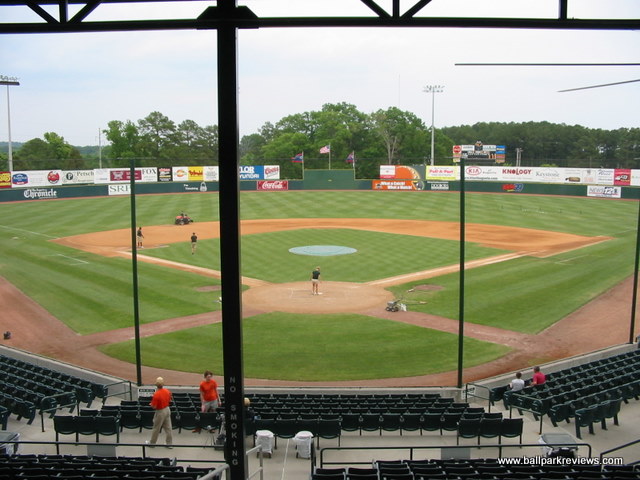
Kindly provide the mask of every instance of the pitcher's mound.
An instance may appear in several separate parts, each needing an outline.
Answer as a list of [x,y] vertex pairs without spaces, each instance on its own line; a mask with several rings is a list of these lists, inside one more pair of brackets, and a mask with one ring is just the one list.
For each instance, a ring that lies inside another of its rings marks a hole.
[[320,314],[331,313],[357,312],[372,308],[379,307],[384,310],[388,302],[394,298],[392,293],[379,287],[364,284],[344,282],[320,282],[320,295],[312,295],[311,290],[311,282],[293,282],[295,283],[273,284],[263,286],[253,287],[243,293],[243,303],[260,310],[289,312],[294,313],[316,313]]

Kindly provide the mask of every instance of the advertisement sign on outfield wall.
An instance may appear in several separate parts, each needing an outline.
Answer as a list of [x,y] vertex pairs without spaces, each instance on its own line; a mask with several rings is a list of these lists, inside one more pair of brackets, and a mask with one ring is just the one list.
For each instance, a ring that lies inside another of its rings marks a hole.
[[12,171],[11,178],[11,183],[12,187],[17,187],[21,188],[26,187],[45,187],[58,185],[62,184],[62,170],[36,170],[34,171]]
[[172,169],[169,167],[159,167],[157,171],[158,175],[158,182],[171,182],[173,178],[172,175]]
[[259,165],[247,165],[239,167],[239,180],[276,180],[280,179],[280,173],[279,166],[275,166],[267,165],[263,166]]
[[447,182],[429,182],[428,181],[427,186],[429,190],[438,191],[449,191],[449,183]]
[[172,173],[173,181],[184,182],[218,181],[219,177],[218,166],[184,166],[180,167],[172,167]]
[[11,172],[5,171],[0,171],[0,188],[11,188]]
[[188,169],[188,177],[189,181],[196,181],[200,182],[204,180],[204,171],[203,167],[199,166],[189,166]]
[[427,166],[426,173],[426,180],[444,180],[453,181],[459,178],[459,166]]
[[598,169],[596,172],[596,185],[613,185],[614,183],[615,169]]
[[276,191],[283,191],[288,190],[288,180],[264,180],[262,181],[258,181],[256,185],[257,190]]
[[621,187],[613,186],[605,186],[591,185],[587,187],[587,196],[590,197],[618,198],[621,198],[622,191]]
[[[402,165],[380,165],[379,169],[380,175],[380,179],[396,179],[415,180],[420,179],[420,174],[416,168],[410,166]],[[446,168],[445,166],[440,168]]]
[[418,190],[422,190],[423,186],[422,182],[418,181],[410,180],[372,180],[372,190],[393,190],[398,191],[405,190],[403,191],[409,190],[413,191]]
[[217,166],[204,166],[203,169],[204,181],[212,182],[216,182],[219,181],[219,167]]
[[128,184],[114,184],[108,186],[108,195],[111,196],[126,195],[130,195],[130,185]]
[[614,169],[614,185],[621,186],[631,186],[631,169]]
[[[122,167],[124,168],[96,169],[94,171],[95,184],[129,183],[131,180],[131,169]],[[156,167],[141,167],[134,170],[134,178],[136,182],[157,182],[157,178],[158,176]]]
[[94,170],[69,170],[67,171],[63,171],[63,184],[67,185],[74,184],[94,184]]

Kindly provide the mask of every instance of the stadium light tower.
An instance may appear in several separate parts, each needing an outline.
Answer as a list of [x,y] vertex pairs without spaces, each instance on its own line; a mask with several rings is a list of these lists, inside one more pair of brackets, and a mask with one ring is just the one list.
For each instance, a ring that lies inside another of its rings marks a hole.
[[20,85],[16,77],[11,77],[0,75],[0,85],[6,85],[7,97],[7,105],[8,127],[8,171],[12,171],[13,169],[12,143],[11,136],[11,124],[10,105],[10,101],[9,86],[18,86]]
[[442,85],[429,85],[424,87],[423,92],[426,93],[431,93],[432,98],[431,121],[431,144],[430,165],[433,166],[434,165],[435,143],[434,114],[435,110],[434,106],[435,104],[435,93],[439,93],[443,92],[444,86]]

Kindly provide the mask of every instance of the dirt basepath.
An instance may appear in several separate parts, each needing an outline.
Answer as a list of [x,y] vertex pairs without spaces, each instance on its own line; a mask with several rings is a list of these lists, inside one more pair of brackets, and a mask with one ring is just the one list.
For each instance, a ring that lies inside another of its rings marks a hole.
[[[528,335],[492,327],[465,323],[465,336],[506,345],[514,349],[509,355],[490,363],[465,369],[464,382],[476,380],[551,360],[579,354],[626,342],[629,335],[630,303],[633,281],[629,279],[539,335]],[[276,309],[304,313],[355,312],[454,333],[458,332],[458,321],[415,312],[387,312],[384,308],[392,296],[383,287],[443,274],[442,268],[361,284],[338,282],[322,282],[322,296],[311,296],[307,282],[275,285],[252,279],[244,279],[251,288],[243,295],[243,312],[245,317]],[[11,319],[5,327],[13,332],[13,339],[3,342],[15,347],[130,380],[136,380],[135,366],[109,357],[99,352],[97,346],[134,338],[133,327],[83,336],[76,334],[0,276],[0,304],[5,305],[4,318]],[[526,229],[469,224],[466,229],[466,240],[516,252],[468,264],[467,268],[526,255],[546,256],[607,240],[603,237],[592,238]],[[242,234],[301,228],[351,228],[458,240],[460,226],[456,223],[398,220],[350,219],[283,219],[242,222]],[[246,385],[297,386],[397,386],[456,385],[457,371],[433,375],[388,379],[341,382],[296,382],[245,378]],[[126,229],[64,238],[55,241],[65,245],[108,256],[129,256],[130,230]],[[145,248],[176,242],[186,242],[194,229],[201,239],[219,237],[219,228],[217,222],[187,226],[145,226]],[[143,337],[221,321],[220,311],[203,314],[141,325],[140,333]],[[142,367],[143,383],[151,383],[160,373],[173,385],[196,384],[202,375]],[[165,263],[169,267],[191,270],[207,276],[220,276],[216,271],[158,260],[148,256],[139,255],[139,260]],[[456,266],[446,267],[446,272],[458,270]]]

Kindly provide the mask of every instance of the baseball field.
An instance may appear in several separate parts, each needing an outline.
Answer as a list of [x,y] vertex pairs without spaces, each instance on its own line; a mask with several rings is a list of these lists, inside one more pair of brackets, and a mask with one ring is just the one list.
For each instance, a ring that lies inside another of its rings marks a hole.
[[[241,196],[245,376],[251,384],[364,384],[381,380],[392,385],[426,384],[428,376],[454,371],[457,365],[457,321],[459,314],[459,198],[456,193],[432,192],[243,192]],[[601,319],[566,320],[625,281],[633,272],[638,204],[621,200],[494,194],[466,194],[466,210],[464,363],[469,372],[508,371],[574,353],[569,344],[588,350],[625,342],[630,324],[623,318],[632,298],[624,298]],[[0,267],[5,291],[2,329],[13,331],[13,345],[133,379],[134,363],[131,240],[129,198],[115,197],[0,204],[0,246],[4,254]],[[137,196],[137,223],[144,231],[144,248],[137,251],[142,363],[153,374],[158,370],[176,372],[177,383],[206,368],[222,375],[218,194],[214,193]],[[313,256],[290,253],[291,247],[342,246],[356,250],[346,255]],[[314,267],[321,266],[321,296],[311,296],[309,277]],[[175,214],[185,211],[196,221],[190,226],[172,225]],[[385,305],[395,299],[407,305],[408,312],[386,312]],[[199,238],[197,251],[192,255],[190,237],[195,232]]]

